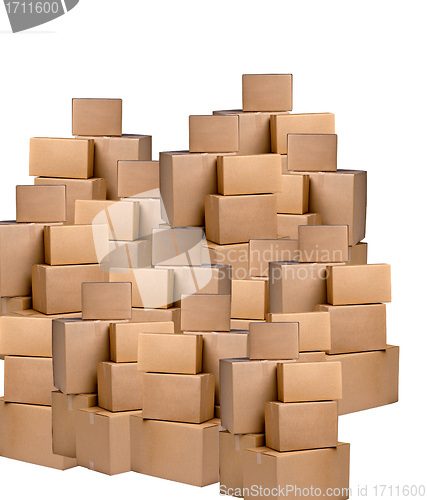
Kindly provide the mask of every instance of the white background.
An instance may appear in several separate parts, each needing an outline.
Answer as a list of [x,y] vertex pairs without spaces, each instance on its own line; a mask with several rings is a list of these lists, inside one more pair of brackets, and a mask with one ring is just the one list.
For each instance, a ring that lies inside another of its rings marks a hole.
[[[374,498],[374,484],[398,485],[426,483],[425,468],[426,331],[425,316],[425,197],[426,141],[425,29],[422,2],[264,1],[257,4],[245,1],[182,1],[166,2],[83,0],[66,16],[26,33],[11,34],[4,8],[0,4],[0,220],[15,218],[15,184],[32,184],[28,174],[28,143],[31,136],[71,136],[71,98],[76,97],[120,97],[124,99],[124,133],[153,134],[153,159],[160,151],[188,148],[188,115],[241,107],[241,73],[294,73],[294,112],[334,111],[339,142],[339,168],[368,170],[368,215],[366,240],[369,244],[369,262],[386,262],[392,265],[393,303],[388,306],[388,343],[401,345],[400,403],[341,417],[338,438],[351,443],[351,485],[356,498],[358,485],[368,485],[368,498]],[[1,496],[19,499],[43,495],[44,499],[99,496],[104,497],[217,499],[218,485],[201,489],[130,473],[111,478],[79,467],[64,473],[0,458]]]

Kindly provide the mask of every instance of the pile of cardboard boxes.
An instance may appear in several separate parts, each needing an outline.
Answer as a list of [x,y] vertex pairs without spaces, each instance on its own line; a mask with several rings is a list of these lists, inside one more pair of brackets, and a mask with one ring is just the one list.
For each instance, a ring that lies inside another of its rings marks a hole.
[[0,222],[0,355],[4,360],[5,380],[4,397],[0,401],[0,455],[63,470],[78,465],[109,475],[132,471],[199,486],[220,482],[221,492],[246,498],[284,487],[288,497],[316,487],[323,495],[331,487],[337,499],[349,497],[349,444],[338,442],[338,416],[398,401],[399,348],[386,344],[386,303],[391,301],[390,265],[367,264],[366,221],[366,171],[337,170],[337,138],[333,113],[292,114],[292,75],[243,75],[243,110],[217,111],[208,116],[189,116],[189,151],[161,152],[159,161],[151,161],[151,136],[122,134],[122,103],[120,99],[74,99],[72,105],[72,139],[34,138],[30,140],[30,175],[36,176],[33,186],[16,186],[16,222]]

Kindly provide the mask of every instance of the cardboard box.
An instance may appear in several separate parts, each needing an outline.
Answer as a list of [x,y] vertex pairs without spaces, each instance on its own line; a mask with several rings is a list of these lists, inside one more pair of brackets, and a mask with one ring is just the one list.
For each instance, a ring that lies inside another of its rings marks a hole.
[[[25,310],[15,311],[10,316],[18,316],[28,318],[42,318],[51,320],[55,319],[70,318],[81,318],[82,313],[80,312],[67,313],[57,314],[44,314],[33,309],[29,309]],[[47,356],[50,357],[52,356]]]
[[391,302],[391,267],[387,264],[366,264],[368,265],[350,266],[331,266],[328,268],[327,285],[327,302],[333,305],[362,304],[386,302]]
[[398,401],[399,373],[399,347],[388,345],[385,350],[377,351],[331,355],[326,355],[326,362],[340,362],[342,366],[342,381],[343,389],[342,398],[338,403],[338,414],[341,415],[390,404]]
[[242,85],[243,111],[292,111],[292,74],[246,74],[242,76]]
[[199,116],[194,115],[189,117],[189,151],[192,153],[196,152],[205,153],[235,152],[239,151],[239,116],[215,116],[211,115]]
[[53,379],[52,358],[6,356],[4,362],[4,401],[9,402],[51,406],[51,393],[54,389],[53,384]]
[[278,363],[277,368],[278,396],[279,401],[286,402],[320,401],[325,400],[337,400],[342,398],[342,380],[340,363],[312,362],[314,363]]
[[53,265],[94,264],[103,262],[109,254],[108,225],[71,225],[69,226],[46,226],[44,230],[44,237],[45,259],[46,264]]
[[249,358],[252,360],[264,360],[269,359],[294,360],[299,358],[299,323],[251,323],[249,326]]
[[32,308],[32,296],[25,296],[21,297],[1,297],[1,311],[0,316],[4,315],[9,314],[17,310],[24,310]]
[[292,403],[270,402],[265,404],[265,439],[268,447],[281,452],[334,447],[338,446],[338,414],[336,401],[319,401],[315,402]]
[[138,337],[140,333],[174,333],[174,323],[171,321],[163,322],[129,323],[112,323],[110,326],[110,359],[116,363],[131,362],[136,362],[138,359]]
[[54,384],[56,388],[65,394],[88,394],[97,392],[97,362],[109,361],[110,346],[109,341],[109,321],[83,321],[79,319],[60,319],[52,321],[52,343]]
[[214,408],[214,413],[215,417],[213,418],[220,419],[220,407],[219,405],[215,405]]
[[200,266],[202,263],[202,243],[204,240],[204,232],[202,228],[190,227],[181,228],[160,228],[152,230],[152,265],[178,266],[182,265],[187,266]]
[[322,262],[327,263],[348,262],[348,226],[344,225],[316,225],[314,226],[298,226],[298,249],[300,254],[299,258],[299,262]]
[[289,171],[337,171],[337,134],[288,134],[288,140],[287,167]]
[[77,410],[97,406],[97,394],[91,394],[67,395],[55,390],[52,394],[52,449],[54,454],[61,455],[72,458],[76,458],[76,426]]
[[193,295],[184,295],[181,299],[181,331],[230,331],[231,295],[195,294]]
[[218,184],[218,193],[225,195],[256,194],[271,193],[280,192],[281,168],[281,159],[280,155],[268,154],[263,155],[248,155],[218,156],[217,164]]
[[249,277],[248,270],[248,243],[233,244],[225,245],[219,245],[210,241],[206,241],[206,248],[208,249],[209,257],[209,262],[202,262],[207,264],[210,263],[214,265],[226,265],[231,266],[231,277],[234,279],[244,279]]
[[97,370],[98,394],[98,403],[100,407],[112,412],[116,412],[138,410],[142,410],[143,388],[143,374],[137,370],[137,363],[127,363],[99,362]]
[[286,174],[281,176],[281,192],[277,194],[277,209],[278,213],[296,214],[301,215],[308,212],[309,200],[309,178],[307,174],[293,175]]
[[325,497],[333,491],[336,499],[348,499],[350,491],[349,480],[350,445],[346,443],[338,443],[338,447],[288,452],[278,452],[266,447],[259,447],[244,451],[243,458],[243,485],[245,489],[245,499],[260,496],[261,491],[268,493],[261,495],[266,498],[276,498],[280,490],[285,492],[287,498],[298,498],[303,496],[309,498]]
[[261,320],[241,319],[231,319],[230,321],[230,325],[231,327],[230,331],[241,330],[247,331],[248,333],[249,328],[249,324],[252,322],[265,322],[265,320]]
[[269,267],[269,262],[282,261],[298,261],[298,239],[282,239],[256,240],[254,239],[249,241],[249,275],[256,277],[268,277]]
[[122,136],[122,99],[79,99],[72,99],[72,134],[84,136]]
[[66,218],[66,190],[65,186],[46,186],[22,185],[16,187],[16,222],[23,222],[40,223],[47,222],[65,222]]
[[132,313],[132,284],[129,282],[103,283],[90,283],[86,282],[82,284],[82,318],[85,320],[122,320],[131,319]]
[[131,197],[148,197],[153,198],[159,196],[159,161],[139,161],[135,160],[123,161],[118,160],[118,197],[122,198]]
[[106,179],[99,178],[81,179],[53,178],[37,177],[33,180],[35,185],[65,185],[66,189],[66,219],[63,225],[73,225],[75,222],[75,204],[76,200],[106,200]]
[[295,361],[303,363],[310,362],[325,362],[326,360],[326,353],[322,351],[316,351],[312,352],[301,352],[298,360]]
[[151,267],[152,251],[152,246],[150,240],[139,239],[131,242],[121,241],[109,241],[109,249],[108,260],[102,262],[102,267],[108,266],[109,269],[114,268],[140,268]]
[[81,290],[81,284],[84,282],[103,282],[108,281],[108,276],[97,264],[79,265],[53,266],[39,264],[32,266],[32,286],[33,308],[37,311],[47,314],[59,314],[71,312],[82,311]]
[[214,401],[215,383],[213,374],[202,373],[195,375],[160,373],[149,373],[143,372],[143,419],[164,420],[191,423],[202,423],[212,419],[214,415]]
[[331,354],[379,350],[386,349],[386,304],[369,304],[345,306],[333,306],[325,304],[314,307],[318,311],[323,311],[329,313],[330,317],[331,347],[326,351]]
[[29,176],[36,176],[62,178],[81,178],[86,179],[93,176],[94,158],[94,141],[88,138],[31,138],[30,143],[29,170]]
[[25,462],[61,470],[65,470],[76,466],[76,460],[66,457],[52,454],[52,437],[51,408],[46,406],[31,405],[10,403],[5,403],[3,398],[0,398],[0,456]]
[[277,225],[276,221],[277,207],[277,200],[275,194],[266,194],[262,195],[249,195],[231,196],[211,195],[205,196],[206,235],[207,239],[217,244],[236,243],[242,243],[249,242],[250,239],[263,239],[276,238],[277,234]]
[[348,251],[349,259],[346,265],[362,265],[367,264],[367,258],[368,244],[365,242],[360,242],[353,246],[349,246]]
[[160,199],[154,198],[137,198],[124,198],[122,202],[127,202],[138,203],[139,207],[139,237],[142,239],[151,240],[153,229],[160,227],[160,225],[164,223],[161,212],[161,207],[162,203]]
[[219,460],[219,448],[218,443],[219,421],[213,420],[200,424],[192,424],[143,419],[141,414],[131,416],[131,467],[133,471],[151,476],[201,487],[218,482]]
[[307,113],[303,114],[272,115],[271,120],[271,148],[273,152],[283,154],[288,154],[288,134],[335,134],[335,115],[332,113]]
[[130,471],[130,416],[139,412],[126,412],[112,413],[97,407],[82,409],[77,411],[76,428],[76,449],[77,465],[109,475],[114,475]]
[[167,322],[172,321],[174,324],[174,333],[181,333],[181,309],[177,307],[166,309],[154,309],[132,308],[132,323],[153,322]]
[[231,301],[231,317],[239,319],[257,319],[264,320],[266,315],[268,312],[268,280],[265,278],[250,278],[252,279],[240,280],[232,280]]
[[285,154],[281,154],[282,164],[282,174],[284,174],[288,173],[287,162],[287,155]]
[[277,214],[277,237],[282,238],[284,237],[296,240],[298,239],[298,227],[301,225],[322,225],[322,217],[321,213],[306,213],[302,215],[290,214]]
[[322,309],[316,309],[316,312],[310,312],[274,314],[268,314],[267,319],[268,322],[297,322],[299,325],[299,337],[300,343],[299,348],[300,352],[321,351],[328,351],[331,347],[331,328],[330,315]]

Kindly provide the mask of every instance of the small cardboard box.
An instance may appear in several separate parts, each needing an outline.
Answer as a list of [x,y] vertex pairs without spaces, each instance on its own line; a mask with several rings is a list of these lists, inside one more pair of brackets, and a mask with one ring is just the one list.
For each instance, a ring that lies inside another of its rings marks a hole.
[[261,320],[241,319],[232,319],[230,320],[230,324],[231,328],[230,331],[235,331],[237,330],[249,332],[249,324],[252,322],[263,322],[266,320]]
[[277,236],[280,238],[286,237],[292,240],[298,240],[298,227],[301,225],[322,225],[322,217],[321,213],[306,213],[301,215],[293,214],[277,214]]
[[249,195],[231,196],[211,195],[205,196],[206,235],[207,239],[217,244],[238,243],[242,243],[249,242],[250,239],[274,239],[277,235],[277,198],[275,194],[265,194],[261,195]]
[[331,171],[333,172],[337,170],[337,134],[288,134],[288,140],[287,167],[289,171]]
[[32,296],[24,296],[22,297],[1,297],[1,305],[0,316],[9,314],[15,311],[20,310],[32,309]]
[[231,295],[197,294],[193,295],[183,295],[181,299],[181,331],[230,331]]
[[59,185],[55,186],[29,185],[16,186],[16,222],[23,222],[37,223],[50,222],[65,222],[66,218],[66,187]]
[[128,282],[102,283],[90,283],[86,282],[82,284],[82,318],[85,320],[122,320],[131,319],[132,315],[132,284]]
[[232,116],[194,115],[189,117],[189,151],[192,153],[208,153],[235,152],[239,152],[239,116]]
[[360,242],[353,246],[349,246],[348,251],[349,259],[346,265],[362,265],[367,264],[368,242]]
[[313,226],[298,226],[298,238],[299,262],[320,262],[327,263],[348,262],[348,225],[315,225]]
[[208,257],[206,261],[203,261],[203,264],[226,265],[231,266],[231,277],[234,279],[245,279],[249,277],[248,268],[248,243],[233,244],[225,245],[219,245],[210,241],[206,241],[206,248],[208,252]]
[[159,161],[144,161],[130,160],[128,161],[118,161],[118,195],[120,198],[133,197],[144,197],[155,198],[155,194],[159,195]]
[[268,312],[268,280],[265,278],[251,278],[244,280],[232,280],[231,299],[231,317],[237,319],[254,319],[264,320],[266,315]]
[[288,173],[287,162],[287,154],[281,154],[282,162],[282,174],[284,174]]
[[281,168],[281,155],[269,154],[263,155],[246,155],[218,156],[217,164],[218,182],[218,193],[225,195],[256,194],[271,193],[280,192]]
[[319,401],[315,402],[289,403],[271,402],[265,404],[265,432],[266,446],[280,452],[336,447],[338,443],[338,414],[336,401]]
[[83,136],[122,136],[122,99],[88,99],[76,98],[72,100],[72,134]]
[[244,74],[242,78],[243,111],[292,111],[292,100],[293,96],[292,89],[292,74]]
[[137,203],[139,207],[139,238],[148,240],[152,240],[152,231],[164,224],[161,211],[162,201],[158,198],[138,198],[135,197],[131,198],[122,198],[123,203]]
[[315,362],[309,363],[278,363],[277,368],[278,396],[279,401],[286,402],[320,401],[325,400],[337,400],[342,398],[342,383],[341,366],[339,362],[335,363]]
[[249,275],[256,277],[268,277],[269,267],[269,262],[286,261],[298,261],[298,240],[285,239],[257,240],[249,240]]
[[143,419],[164,420],[191,423],[202,423],[212,419],[214,415],[214,401],[215,383],[213,374],[200,373],[196,375],[192,375],[161,373],[149,373],[143,372]]
[[100,407],[112,412],[138,410],[142,410],[143,386],[143,380],[142,373],[137,371],[137,363],[127,363],[99,362],[97,370],[98,394],[98,403]]
[[107,265],[109,269],[114,268],[142,268],[151,267],[152,251],[152,246],[150,240],[139,239],[131,242],[121,241],[109,241],[109,250],[108,259],[102,262],[103,269]]
[[60,178],[80,178],[87,179],[93,176],[94,158],[94,141],[88,138],[32,138],[30,141],[29,176],[36,176]]
[[136,472],[169,480],[201,487],[218,482],[219,462],[219,447],[218,443],[219,421],[215,419],[201,424],[192,424],[143,419],[141,414],[131,416],[131,469]]
[[55,390],[52,394],[52,449],[54,454],[61,455],[72,458],[76,458],[76,416],[77,410],[97,406],[97,394],[91,394],[67,395]]
[[250,323],[249,328],[249,358],[252,360],[265,360],[269,359],[294,360],[299,358],[299,323]]
[[305,174],[297,175],[292,175],[286,174],[281,176],[281,192],[277,194],[277,209],[278,213],[301,215],[308,212],[309,202],[309,176]]
[[160,228],[152,230],[152,266],[160,265],[169,266],[200,266],[202,263],[202,243],[204,239],[204,232],[202,228],[190,227],[184,227],[180,228]]
[[52,357],[52,319],[48,317],[44,318],[30,317],[26,317],[15,315],[5,316],[0,317],[0,358],[10,355],[17,356]]
[[174,323],[174,333],[181,333],[181,309],[177,307],[166,309],[154,309],[132,308],[132,318],[131,323],[156,322],[168,322],[170,321]]
[[328,267],[327,285],[327,302],[332,305],[343,305],[391,302],[391,268],[389,264],[366,264],[368,265],[342,266],[332,266]]

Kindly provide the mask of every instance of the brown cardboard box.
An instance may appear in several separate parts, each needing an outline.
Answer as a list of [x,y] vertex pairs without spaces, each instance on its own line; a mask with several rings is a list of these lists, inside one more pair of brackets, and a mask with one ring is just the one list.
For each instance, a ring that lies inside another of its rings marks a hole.
[[124,198],[129,197],[158,197],[159,193],[159,161],[140,161],[134,160],[122,161],[118,160],[118,197]]
[[40,223],[47,222],[65,222],[66,218],[66,190],[65,186],[20,185],[22,186],[16,186],[16,222],[23,222]]
[[316,225],[314,226],[298,226],[298,249],[300,254],[299,258],[299,262],[322,262],[327,263],[348,262],[348,225]]
[[292,74],[246,74],[242,76],[242,85],[243,111],[292,111],[292,100],[293,96],[292,89]]
[[283,154],[287,154],[288,140],[288,134],[335,134],[335,115],[332,113],[308,113],[304,114],[271,115],[271,147],[273,152]]
[[287,174],[281,176],[281,192],[277,194],[277,209],[278,213],[298,214],[300,215],[308,212],[309,200],[309,176],[304,174],[298,175],[291,175]]
[[[37,311],[33,309],[25,309],[27,310],[14,311],[10,316],[18,316],[28,318],[42,318],[51,320],[55,319],[72,318],[81,318],[82,313],[80,312],[67,313],[57,314],[45,314]],[[46,357],[51,357],[50,355]]]
[[284,174],[288,173],[287,162],[287,154],[281,154],[282,162],[282,174]]
[[54,389],[53,384],[53,379],[52,358],[6,356],[4,363],[4,401],[9,402],[51,406],[51,393]]
[[219,421],[215,419],[201,424],[193,424],[141,419],[142,415],[131,415],[131,466],[133,471],[144,474],[200,487],[216,483],[218,479],[219,461],[219,450],[218,443]]
[[108,275],[96,264],[81,265],[51,266],[39,264],[32,266],[32,286],[33,308],[37,311],[47,314],[60,314],[64,313],[82,311],[81,292],[81,284],[84,282],[103,282],[108,281]]
[[130,416],[139,412],[124,412],[112,413],[97,407],[78,409],[76,423],[76,449],[77,465],[109,475],[114,475],[130,471]]
[[102,283],[90,283],[86,282],[82,284],[82,318],[85,320],[120,320],[131,319],[132,313],[132,284],[128,282]]
[[281,159],[280,155],[268,154],[263,155],[246,155],[218,156],[217,164],[218,184],[218,193],[225,195],[256,194],[271,193],[280,192],[281,164]]
[[91,394],[67,395],[55,390],[52,394],[52,449],[54,454],[61,455],[72,458],[76,458],[76,426],[77,410],[97,406],[97,394]]
[[372,304],[341,306],[333,306],[325,304],[323,305],[318,305],[314,308],[319,311],[329,312],[330,317],[331,339],[331,347],[327,350],[328,354],[380,350],[386,349],[386,308],[385,304]]
[[152,230],[152,265],[177,266],[200,266],[202,263],[202,243],[204,239],[204,232],[202,228],[190,227],[184,227],[180,228],[160,228]]
[[132,308],[132,318],[131,323],[154,322],[167,322],[172,321],[174,324],[174,333],[181,333],[181,309],[177,307],[166,309],[154,309]]
[[315,351],[311,352],[301,352],[298,360],[295,361],[303,363],[310,362],[325,362],[326,360],[326,353],[322,351]]
[[86,179],[93,176],[94,158],[94,144],[93,140],[86,138],[32,138],[30,141],[29,176],[36,176],[62,178],[81,178]]
[[398,401],[399,372],[399,347],[388,345],[386,350],[332,355],[326,355],[326,362],[341,362],[343,391],[342,399],[338,403],[338,413],[341,415],[390,404]]
[[95,264],[103,262],[109,252],[108,225],[71,225],[69,226],[46,226],[44,230],[45,263],[51,265]]
[[149,373],[143,372],[143,415],[144,419],[164,420],[191,423],[202,423],[212,419],[214,415],[214,401],[215,383],[213,374],[200,373],[196,375],[192,375],[161,373]]
[[108,260],[102,262],[102,267],[108,266],[109,269],[114,268],[138,268],[151,267],[152,250],[151,241],[149,240],[140,239],[131,242],[121,241],[109,241],[109,249]]
[[164,222],[161,213],[161,209],[162,201],[158,198],[138,198],[134,197],[132,198],[122,198],[123,203],[137,203],[139,207],[139,237],[142,239],[151,240],[152,236],[152,230],[161,226]]
[[336,447],[338,443],[338,417],[336,401],[320,401],[316,402],[291,403],[271,402],[265,404],[265,430],[266,446],[280,452]]
[[[229,495],[243,497],[243,453],[245,449],[264,446],[265,442],[264,434],[233,435],[227,431],[221,431],[219,434],[220,458],[220,493]],[[239,489],[240,494],[236,494]]]
[[37,177],[33,180],[35,185],[65,185],[66,189],[66,219],[64,223],[66,225],[70,225],[74,224],[75,216],[75,204],[76,200],[106,200],[106,179],[99,178],[81,179],[51,178],[41,177]]
[[235,152],[239,152],[239,116],[232,116],[194,115],[189,117],[189,151],[193,153],[195,152],[206,153]]
[[130,323],[114,323],[110,324],[110,359],[116,363],[131,362],[136,362],[138,359],[138,337],[140,333],[174,333],[174,323],[171,321],[164,322]]
[[263,239],[276,238],[277,234],[277,225],[276,221],[277,207],[277,199],[275,194],[267,194],[263,195],[249,195],[231,196],[211,195],[205,196],[206,235],[207,239],[217,244],[236,243],[242,243],[249,242],[250,239]]
[[138,410],[142,410],[143,386],[143,374],[137,370],[137,363],[127,363],[99,362],[97,370],[98,394],[98,403],[100,407],[112,412]]
[[52,454],[52,437],[51,408],[46,406],[29,405],[23,404],[5,403],[3,398],[0,398],[0,456],[25,462],[61,470],[65,470],[76,466],[76,460],[66,457]]
[[287,161],[288,171],[337,171],[337,134],[288,134],[288,146]]
[[265,322],[265,320],[261,320],[241,319],[231,319],[230,322],[230,331],[234,330],[240,330],[247,331],[248,333],[249,328],[249,324],[252,322]]
[[319,213],[306,213],[302,215],[290,214],[277,214],[277,236],[280,238],[286,237],[294,240],[298,239],[298,227],[301,225],[322,225],[322,215]]
[[[206,248],[208,252],[208,257],[206,261],[203,260],[203,264],[226,265],[231,266],[231,277],[234,279],[245,279],[249,277],[248,270],[248,243],[233,244],[225,245],[219,245],[210,241],[206,241]],[[203,247],[202,249],[202,260],[203,258]]]
[[259,447],[244,451],[243,458],[243,485],[245,489],[245,499],[259,497],[262,490],[262,496],[269,499],[277,498],[279,491],[288,498],[298,498],[302,497],[309,498],[325,497],[333,492],[335,499],[348,499],[350,491],[349,480],[350,445],[346,443],[338,443],[338,447],[288,452],[278,452],[266,447]]
[[369,264],[368,265],[350,266],[330,266],[327,278],[327,302],[333,305],[340,305],[361,304],[387,302],[391,302],[391,269],[389,264]]
[[279,401],[286,402],[300,402],[309,401],[336,400],[342,398],[342,380],[340,363],[334,363],[314,362],[312,363],[278,363],[277,368],[278,396]]
[[288,239],[254,240],[249,240],[249,275],[257,277],[268,277],[269,267],[269,262],[282,261],[298,261],[298,239]]
[[79,98],[77,99],[72,99],[72,134],[84,136],[122,136],[122,99],[85,99]]
[[196,294],[192,295],[184,295],[181,299],[181,331],[230,331],[231,298],[230,295]]
[[347,265],[360,265],[367,264],[367,256],[368,244],[365,242],[360,242],[353,246],[349,246],[348,252],[349,256],[349,261],[348,259]]
[[219,405],[215,405],[214,408],[214,413],[215,417],[213,418],[220,419],[220,407]]
[[257,319],[264,320],[266,315],[268,312],[268,280],[265,278],[250,278],[252,279],[240,280],[232,280],[231,303],[231,317],[237,319]]
[[300,352],[321,351],[328,351],[331,347],[331,326],[330,317],[327,312],[318,312],[321,310],[316,310],[316,312],[286,313],[270,314],[266,317],[268,322],[295,322],[299,323],[299,335],[300,343],[299,348]]
[[249,358],[252,360],[275,359],[288,360],[294,360],[299,358],[299,323],[251,323],[249,326]]
[[24,310],[32,308],[32,296],[25,296],[21,297],[1,297],[1,309],[0,316],[4,315],[9,314],[17,310]]

